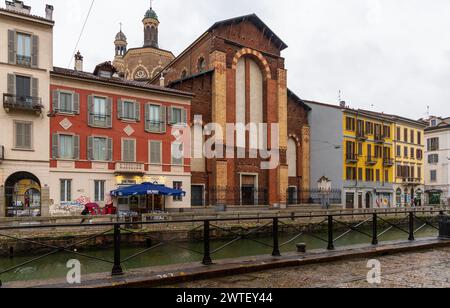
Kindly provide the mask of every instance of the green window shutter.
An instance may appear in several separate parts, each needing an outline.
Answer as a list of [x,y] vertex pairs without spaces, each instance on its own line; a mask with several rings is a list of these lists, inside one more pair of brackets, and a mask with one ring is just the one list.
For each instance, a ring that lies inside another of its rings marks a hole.
[[145,104],[145,120],[144,118],[145,124],[145,131],[150,132],[150,106],[149,104]]
[[182,123],[187,124],[187,110],[183,108],[182,111]]
[[167,111],[168,115],[168,124],[170,125],[174,124],[173,122],[172,111],[172,107],[168,107]]
[[31,149],[32,149],[32,125],[30,124],[24,124],[23,127],[24,145],[23,143],[24,148]]
[[72,97],[73,101],[73,112],[78,115],[79,113],[80,115],[80,95],[77,93],[73,93]]
[[58,112],[60,108],[59,101],[60,95],[60,91],[58,90],[53,90],[52,93],[52,108],[54,112]]
[[74,136],[73,139],[73,149],[74,159],[76,159],[76,160],[80,158],[80,137],[78,136]]
[[56,133],[55,132],[52,136],[52,157],[53,159],[57,159],[59,156],[59,135]]
[[107,141],[108,150],[108,154],[107,157],[108,161],[112,161],[113,159],[113,140],[112,138],[108,138]]
[[118,109],[117,116],[120,121],[123,117],[123,101],[120,99],[118,99],[117,104],[117,111]]
[[89,136],[87,139],[87,156],[88,160],[92,161],[94,159],[93,154],[93,146],[94,138]]
[[134,107],[135,111],[135,119],[136,121],[140,121],[140,104],[139,102],[135,102],[134,104],[135,108]]
[[39,96],[39,80],[36,78],[32,78],[32,82],[31,80],[32,85],[32,89],[31,94],[32,92],[31,96],[34,98],[40,97]]
[[39,54],[39,37],[35,35],[33,35],[32,38],[32,67],[38,67],[39,63],[38,64]]
[[167,119],[166,115],[167,107],[163,106],[161,106],[160,111],[161,115],[160,117],[161,121],[160,126],[160,132],[162,133],[166,133],[167,129]]
[[112,105],[113,103],[111,98],[107,98],[106,103],[106,127],[111,128],[112,128]]
[[94,118],[93,113],[94,108],[93,103],[94,105],[94,100],[92,95],[89,95],[88,98],[88,124],[89,126],[93,126],[94,122]]
[[14,74],[8,74],[7,77],[7,88],[8,94],[15,95],[16,92],[16,88],[15,83],[16,79]]
[[8,30],[8,63],[11,64],[16,64],[16,32],[13,30]]

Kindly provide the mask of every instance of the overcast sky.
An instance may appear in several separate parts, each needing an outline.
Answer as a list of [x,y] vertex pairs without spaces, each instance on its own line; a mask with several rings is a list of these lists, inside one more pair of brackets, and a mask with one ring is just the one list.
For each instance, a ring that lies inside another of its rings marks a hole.
[[[160,19],[160,47],[173,51],[176,56],[216,21],[255,12],[290,47],[283,52],[289,74],[289,87],[303,98],[337,104],[340,89],[343,97],[351,107],[394,113],[414,118],[426,117],[428,105],[431,114],[450,116],[450,0],[278,0],[155,0],[153,6]],[[121,21],[130,47],[142,46],[143,41],[142,18],[151,1],[139,0],[96,0],[84,34],[78,48],[85,57],[85,70],[92,70],[95,65],[106,60],[112,60],[114,53],[113,41]],[[25,4],[31,4],[33,13],[43,16],[45,3],[53,4],[55,8],[54,64],[67,68],[91,0],[25,0]]]

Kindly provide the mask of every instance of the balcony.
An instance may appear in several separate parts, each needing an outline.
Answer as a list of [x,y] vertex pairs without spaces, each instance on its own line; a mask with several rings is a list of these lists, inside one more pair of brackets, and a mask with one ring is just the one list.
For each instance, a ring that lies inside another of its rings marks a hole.
[[2,144],[0,147],[0,164],[2,163],[5,157],[5,148]]
[[115,168],[115,173],[118,174],[130,174],[141,175],[145,174],[145,166],[143,163],[125,162],[117,162]]
[[414,178],[406,177],[408,178],[403,178],[403,182],[406,184],[415,185],[420,185],[422,181],[422,179],[420,178]]
[[366,165],[369,166],[373,166],[377,164],[377,159],[373,157],[369,156],[370,157],[367,157],[366,161]]
[[383,162],[384,167],[388,167],[388,168],[393,166],[394,164],[394,160],[390,158],[385,158],[384,157]]
[[25,96],[21,96],[9,94],[3,94],[3,105],[6,112],[10,112],[12,110],[31,111],[40,114],[43,107],[41,98],[35,97]]
[[363,141],[367,140],[368,139],[367,134],[364,130],[357,130],[356,135],[357,139]]
[[381,134],[376,134],[374,137],[374,142],[377,143],[384,143],[385,141],[385,137]]
[[354,164],[358,163],[358,156],[357,154],[349,153],[350,154],[346,154],[346,163],[349,164]]
[[30,56],[26,56],[18,55],[16,57],[16,61],[17,65],[28,67],[31,67],[32,59]]

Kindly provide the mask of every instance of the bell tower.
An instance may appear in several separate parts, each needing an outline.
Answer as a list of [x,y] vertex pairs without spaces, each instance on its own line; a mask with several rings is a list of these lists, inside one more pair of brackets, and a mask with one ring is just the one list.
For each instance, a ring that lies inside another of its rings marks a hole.
[[115,38],[114,44],[115,46],[115,58],[122,58],[125,54],[127,50],[127,39],[126,35],[122,32],[122,23],[120,23],[120,30],[117,34]]
[[152,7],[152,3],[151,3],[149,8],[145,14],[143,21],[144,29],[144,47],[147,47],[158,48],[158,32],[159,22],[158,17],[156,13],[153,9]]

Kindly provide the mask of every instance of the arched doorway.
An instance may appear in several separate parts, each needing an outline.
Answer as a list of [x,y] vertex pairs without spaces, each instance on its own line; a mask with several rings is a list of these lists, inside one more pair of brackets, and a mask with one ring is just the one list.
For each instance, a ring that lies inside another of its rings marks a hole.
[[370,209],[372,206],[372,195],[369,191],[367,194],[366,192],[365,205],[366,209]]
[[8,177],[5,183],[5,185],[6,217],[32,217],[41,216],[41,184],[38,178],[33,174],[26,172],[17,172]]

